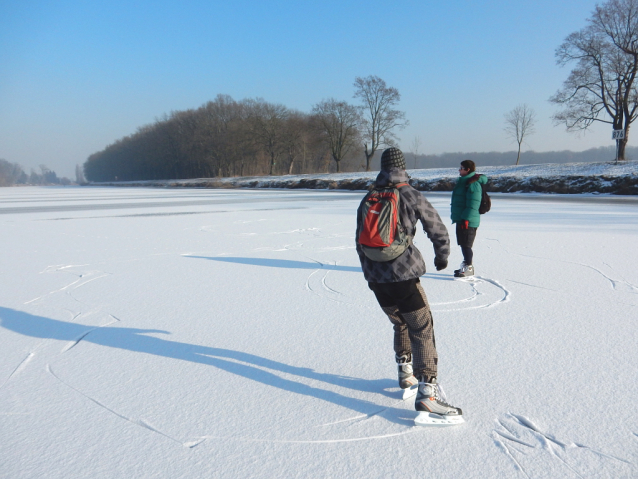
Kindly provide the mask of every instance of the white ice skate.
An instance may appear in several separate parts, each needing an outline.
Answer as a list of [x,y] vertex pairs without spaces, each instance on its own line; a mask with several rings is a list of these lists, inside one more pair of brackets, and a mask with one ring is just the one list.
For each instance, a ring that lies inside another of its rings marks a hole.
[[461,424],[465,422],[463,418],[461,409],[447,404],[444,393],[440,387],[436,382],[436,378],[430,378],[428,383],[424,378],[420,378],[415,405],[418,414],[414,421],[415,426],[448,426]]

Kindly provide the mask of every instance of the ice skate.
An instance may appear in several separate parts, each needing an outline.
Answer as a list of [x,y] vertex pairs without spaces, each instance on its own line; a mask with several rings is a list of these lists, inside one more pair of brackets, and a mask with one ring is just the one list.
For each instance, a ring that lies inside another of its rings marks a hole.
[[466,266],[465,261],[462,261],[460,265],[459,269],[454,270],[453,272],[455,276],[463,270]]
[[428,383],[428,378],[420,377],[418,385],[417,396],[415,402],[415,409],[419,412],[414,421],[416,426],[443,426],[460,424],[464,422],[461,409],[448,404],[440,387],[437,383],[435,378],[430,378]]
[[407,354],[409,355],[395,356],[398,367],[398,375],[399,385],[403,392],[403,400],[415,394],[417,388],[411,389],[419,383],[413,373],[411,358],[411,354]]
[[454,277],[458,277],[461,278],[474,276],[474,268],[472,264],[468,265],[464,262],[463,262],[460,269],[454,271]]

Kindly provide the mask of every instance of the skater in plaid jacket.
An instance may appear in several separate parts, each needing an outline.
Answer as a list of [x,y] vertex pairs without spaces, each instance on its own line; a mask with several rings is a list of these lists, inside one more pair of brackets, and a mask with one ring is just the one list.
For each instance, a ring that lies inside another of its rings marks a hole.
[[[424,407],[420,402],[431,408],[439,401],[436,384],[438,360],[431,311],[419,278],[426,272],[425,262],[421,253],[414,244],[410,244],[400,256],[390,261],[374,261],[365,254],[359,240],[363,223],[362,214],[365,198],[357,211],[356,248],[364,275],[381,308],[393,325],[395,358],[398,365],[399,384],[404,390],[419,383],[416,408],[421,411]],[[425,233],[434,246],[434,265],[438,271],[445,269],[450,251],[450,243],[447,230],[438,213],[423,195],[407,183],[409,179],[405,170],[406,164],[403,153],[397,148],[388,148],[382,153],[381,170],[375,181],[375,187],[396,186],[400,194],[399,213],[401,225],[410,237],[415,237],[418,221],[422,224]],[[440,400],[440,414],[461,414],[460,409],[451,407]]]

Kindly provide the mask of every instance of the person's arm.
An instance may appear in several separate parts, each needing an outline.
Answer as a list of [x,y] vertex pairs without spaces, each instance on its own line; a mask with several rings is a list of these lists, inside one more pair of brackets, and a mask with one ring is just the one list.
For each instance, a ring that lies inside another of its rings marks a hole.
[[361,216],[361,212],[363,205],[363,201],[359,206],[357,210],[356,227],[355,237],[356,251],[361,261],[363,260],[364,254],[362,250],[361,246],[359,242],[359,237],[362,225]]
[[421,193],[411,188],[405,192],[409,195],[411,202],[415,205],[415,209],[418,220],[422,222],[423,230],[433,245],[435,256],[435,264],[446,262],[450,252],[450,242],[448,232],[437,211]]

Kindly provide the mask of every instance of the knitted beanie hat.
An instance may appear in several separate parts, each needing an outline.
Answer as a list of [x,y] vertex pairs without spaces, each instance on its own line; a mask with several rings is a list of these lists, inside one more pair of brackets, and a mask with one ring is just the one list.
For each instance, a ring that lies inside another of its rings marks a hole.
[[395,147],[392,147],[385,150],[382,155],[381,160],[381,170],[389,170],[393,168],[406,169],[406,162],[403,154],[401,150]]

